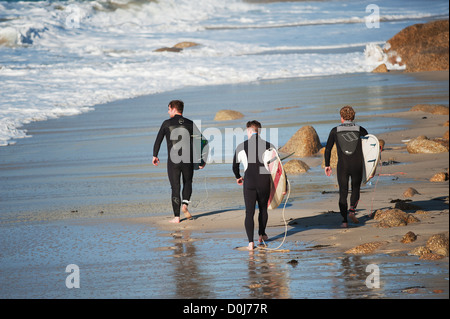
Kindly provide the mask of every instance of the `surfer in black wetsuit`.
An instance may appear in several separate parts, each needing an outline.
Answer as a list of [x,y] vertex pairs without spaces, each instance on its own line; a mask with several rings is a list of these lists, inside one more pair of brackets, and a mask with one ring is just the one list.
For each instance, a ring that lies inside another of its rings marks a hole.
[[[332,170],[330,166],[331,151],[334,144],[336,143],[338,157],[337,170],[337,177],[339,188],[339,204],[340,212],[343,218],[343,222],[342,227],[348,227],[347,214],[354,223],[360,223],[355,215],[356,208],[360,197],[360,188],[363,176],[363,168],[364,162],[362,150],[361,137],[369,134],[364,128],[354,123],[355,112],[351,106],[345,106],[340,110],[341,122],[342,124],[332,129],[329,135],[325,151],[325,174],[330,177]],[[348,207],[347,198],[349,189],[349,179],[351,178],[352,193],[350,199],[350,210]]]
[[[172,100],[168,106],[168,111],[170,119],[164,121],[161,126],[154,144],[152,164],[158,167],[159,161],[158,155],[162,141],[165,136],[167,143],[168,156],[167,167],[168,177],[171,185],[172,193],[172,203],[174,218],[169,222],[176,223],[180,223],[180,207],[186,218],[191,220],[192,216],[188,210],[188,206],[192,192],[192,186],[194,167],[193,148],[193,138],[194,134],[199,134],[198,129],[192,121],[182,116],[184,104],[181,100]],[[180,181],[181,176],[183,182],[182,201],[180,195],[181,186]],[[201,169],[206,165],[202,158],[199,168]]]
[[[258,203],[259,211],[258,221],[259,225],[258,233],[260,242],[268,239],[267,235],[265,231],[268,219],[267,207],[270,194],[270,173],[265,167],[263,161],[263,153],[268,149],[274,146],[262,139],[259,135],[261,124],[257,121],[249,121],[246,126],[248,139],[237,147],[234,155],[232,169],[237,181],[237,185],[243,185],[244,200],[246,209],[245,223],[245,228],[249,243],[248,248],[250,250],[254,249],[254,244],[253,240],[254,232],[254,216],[256,203]],[[240,173],[240,163],[243,163],[245,173],[243,178]]]

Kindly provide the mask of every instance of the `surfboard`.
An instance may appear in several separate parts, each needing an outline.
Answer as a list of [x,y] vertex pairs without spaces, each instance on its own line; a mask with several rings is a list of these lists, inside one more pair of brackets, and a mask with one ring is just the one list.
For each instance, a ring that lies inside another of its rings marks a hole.
[[192,135],[193,139],[194,147],[193,146],[194,164],[194,170],[199,170],[199,168],[202,164],[206,165],[208,158],[209,153],[209,149],[208,140],[207,140],[200,134],[194,134],[196,135]]
[[361,137],[362,141],[362,150],[364,159],[363,172],[363,184],[366,184],[374,175],[380,159],[380,151],[381,153],[379,142],[376,136],[372,135],[373,134],[368,134],[368,135]]
[[283,167],[282,162],[278,154],[277,150],[271,148],[265,151],[263,155],[263,159],[265,167],[271,174],[271,189],[268,204],[268,209],[276,209],[280,204],[284,197],[284,192],[286,192],[286,175]]

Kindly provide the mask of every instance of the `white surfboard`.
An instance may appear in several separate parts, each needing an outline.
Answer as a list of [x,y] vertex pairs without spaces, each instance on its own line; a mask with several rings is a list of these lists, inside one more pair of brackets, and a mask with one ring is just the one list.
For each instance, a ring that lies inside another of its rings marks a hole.
[[369,133],[368,135],[361,137],[362,141],[362,149],[364,160],[363,173],[363,177],[362,181],[365,185],[374,175],[380,159],[380,146],[377,137]]
[[284,197],[284,193],[286,192],[286,175],[280,158],[277,151],[272,148],[264,152],[263,157],[264,164],[266,169],[270,172],[271,176],[271,188],[269,200],[268,205],[268,209],[276,209],[280,204]]

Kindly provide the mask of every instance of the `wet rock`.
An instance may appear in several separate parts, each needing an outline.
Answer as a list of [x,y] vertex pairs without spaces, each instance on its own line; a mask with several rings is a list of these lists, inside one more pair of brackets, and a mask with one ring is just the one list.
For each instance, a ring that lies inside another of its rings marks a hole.
[[284,170],[285,170],[287,174],[298,174],[307,172],[310,168],[307,164],[300,160],[295,160],[295,159],[287,162],[284,166]]
[[290,153],[295,152],[295,155],[303,157],[306,156],[312,156],[316,154],[320,150],[321,146],[319,138],[317,133],[315,129],[311,126],[304,126],[297,131],[286,144],[279,150],[283,152]]
[[224,121],[240,119],[241,118],[245,116],[241,113],[237,111],[231,110],[221,110],[217,112],[214,119],[216,121]]
[[420,194],[417,190],[411,187],[409,187],[403,194],[404,197],[408,198],[412,197],[417,194]]
[[421,256],[425,254],[431,253],[431,250],[424,246],[414,247],[411,251],[408,252],[409,255]]
[[410,231],[406,233],[403,237],[401,241],[403,243],[409,243],[414,242],[417,238],[417,236],[412,232]]
[[382,64],[375,68],[372,72],[375,73],[384,73],[389,72],[388,68],[387,68],[386,64],[382,63],[384,64]]
[[399,209],[395,208],[394,209],[378,210],[375,212],[374,219],[379,221],[377,227],[384,228],[397,227],[401,226],[405,226],[409,223],[419,222],[419,220],[415,217]]
[[436,254],[448,257],[449,255],[449,238],[444,234],[436,234],[432,236],[427,240],[426,247]]
[[198,43],[185,41],[186,42],[181,42],[176,44],[172,47],[164,47],[154,50],[154,52],[179,52],[186,48],[187,48],[200,45]]
[[407,27],[398,33],[387,42],[388,46],[387,54],[391,57],[392,61],[396,61],[401,60],[401,63],[406,65],[406,72],[430,71],[445,70],[449,69],[449,19],[429,22],[424,24],[417,24]]
[[420,136],[410,141],[407,145],[407,150],[410,154],[429,153],[441,153],[448,152],[449,150],[448,146],[443,145],[440,141],[428,139],[426,136]]
[[426,253],[422,255],[421,255],[419,259],[422,260],[438,260],[444,258],[444,256],[442,255],[437,254],[433,253]]
[[410,111],[419,111],[440,115],[449,115],[449,109],[447,106],[436,104],[417,104],[410,109]]
[[448,174],[444,172],[439,172],[441,173],[437,173],[430,178],[430,181],[433,182],[443,182],[448,180]]
[[381,241],[377,242],[372,242],[359,245],[346,251],[345,253],[350,254],[369,254],[373,252],[377,249],[386,244],[386,242],[382,242]]

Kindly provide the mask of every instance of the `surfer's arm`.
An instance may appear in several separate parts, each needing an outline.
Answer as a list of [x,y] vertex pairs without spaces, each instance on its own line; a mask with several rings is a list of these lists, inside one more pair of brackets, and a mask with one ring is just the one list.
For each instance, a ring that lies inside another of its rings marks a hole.
[[165,135],[165,132],[166,122],[163,122],[157,135],[157,137],[154,143],[153,152],[153,161],[152,161],[154,164],[154,159],[157,158],[158,158],[158,154],[160,149],[160,147]]
[[325,149],[324,155],[325,165],[326,169],[327,167],[331,170],[330,166],[331,154],[332,149],[335,143],[335,134],[336,130],[335,128],[330,132]]

